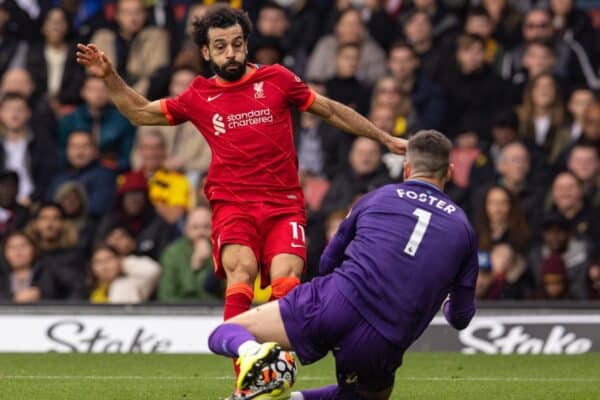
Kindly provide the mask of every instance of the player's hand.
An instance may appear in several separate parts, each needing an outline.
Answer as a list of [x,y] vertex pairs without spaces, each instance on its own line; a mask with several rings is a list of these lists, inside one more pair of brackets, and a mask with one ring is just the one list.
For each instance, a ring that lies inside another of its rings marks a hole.
[[398,138],[389,135],[389,139],[384,143],[386,146],[390,151],[391,152],[395,154],[403,155],[406,153],[407,145],[408,141],[406,139]]
[[97,48],[94,44],[90,44],[86,45],[79,43],[77,45],[78,50],[76,54],[76,61],[87,69],[89,73],[100,78],[105,78],[114,71],[111,63],[104,53]]

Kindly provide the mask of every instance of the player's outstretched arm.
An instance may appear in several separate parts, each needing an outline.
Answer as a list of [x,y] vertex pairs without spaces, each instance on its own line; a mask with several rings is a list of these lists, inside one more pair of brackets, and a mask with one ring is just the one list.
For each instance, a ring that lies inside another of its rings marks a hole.
[[324,120],[335,127],[342,130],[355,135],[367,137],[376,140],[384,145],[392,152],[398,154],[405,154],[407,143],[406,139],[396,138],[378,128],[367,119],[354,110],[347,106],[321,95],[317,94],[314,101],[307,111],[319,116]]
[[78,44],[77,49],[76,58],[78,63],[87,69],[89,73],[104,80],[109,90],[113,102],[122,114],[126,116],[133,125],[169,125],[168,121],[161,109],[160,102],[156,101],[151,102],[127,85],[113,68],[112,64],[105,54],[92,44]]

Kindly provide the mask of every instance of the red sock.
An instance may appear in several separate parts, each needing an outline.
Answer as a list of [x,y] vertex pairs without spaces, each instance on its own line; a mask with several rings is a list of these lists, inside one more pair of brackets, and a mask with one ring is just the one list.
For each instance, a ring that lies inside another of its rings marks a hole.
[[283,297],[292,290],[292,289],[300,284],[300,279],[296,277],[282,277],[271,280],[272,293],[270,299],[270,301],[276,300]]
[[[227,288],[225,297],[224,314],[224,320],[227,320],[248,310],[249,310],[253,296],[253,288],[244,283],[236,283]],[[239,367],[236,363],[237,359],[233,359],[234,372],[237,380],[239,373]]]

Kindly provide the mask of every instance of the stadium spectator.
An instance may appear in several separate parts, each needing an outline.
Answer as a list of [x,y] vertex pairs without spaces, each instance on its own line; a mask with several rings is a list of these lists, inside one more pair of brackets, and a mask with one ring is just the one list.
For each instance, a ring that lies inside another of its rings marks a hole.
[[530,231],[526,220],[514,196],[504,187],[495,185],[488,189],[484,197],[484,207],[477,226],[477,231],[480,251],[490,252],[495,245],[503,243],[507,243],[518,253],[526,250],[530,236]]
[[552,73],[556,65],[556,56],[554,48],[551,42],[540,40],[528,42],[525,48],[522,61],[523,69],[513,75],[510,81],[511,87],[511,100],[513,104],[518,105],[522,103],[525,89],[529,82],[534,78],[544,73]]
[[440,77],[440,81],[446,92],[448,109],[445,127],[448,135],[452,137],[464,131],[474,131],[482,140],[490,137],[491,120],[493,113],[498,107],[502,108],[508,104],[505,84],[493,72],[489,65],[485,61],[485,43],[481,37],[469,34],[462,34],[457,38],[456,63],[456,68],[446,68],[445,74]]
[[[399,82],[392,75],[384,75],[377,80],[373,90],[370,109],[369,118],[378,127],[395,136],[402,137],[406,137],[410,134],[416,132],[421,126],[417,112],[414,108],[410,94],[402,90]],[[382,118],[381,112],[385,113],[385,117]]]
[[575,145],[570,151],[567,163],[568,170],[577,178],[583,187],[584,197],[584,202],[595,208],[600,207],[600,157],[595,147],[585,143],[581,143]]
[[97,241],[104,239],[115,226],[122,225],[135,237],[136,247],[136,253],[140,255],[147,255],[157,261],[164,248],[176,237],[176,230],[157,214],[148,197],[148,186],[145,176],[140,172],[130,172],[117,177],[117,195],[116,204],[112,211],[107,214],[101,219],[97,229],[96,237]]
[[490,253],[491,273],[492,276],[489,285],[482,296],[483,299],[497,300],[501,299],[506,300],[521,300],[529,298],[533,295],[535,282],[533,277],[528,269],[524,258],[508,243],[500,243],[494,245],[491,249]]
[[575,141],[581,137],[583,126],[583,121],[587,107],[591,105],[596,100],[593,92],[587,88],[583,87],[575,89],[571,94],[567,106],[570,118],[569,128],[568,128],[571,135],[571,140]]
[[65,219],[65,213],[57,203],[42,203],[34,214],[33,219],[25,228],[25,232],[36,244],[39,250],[40,273],[39,286],[42,299],[53,300],[79,300],[85,298],[85,271],[83,254],[76,248],[77,242],[77,232],[75,227]]
[[[353,138],[330,125],[325,123],[315,115],[308,113],[301,113],[298,119],[298,125],[295,129],[295,144],[298,154],[299,168],[300,174],[305,174],[324,177],[329,180],[333,179],[342,169],[346,168],[348,155],[352,144]],[[312,83],[310,85],[311,89],[320,94],[325,94],[325,86]]]
[[390,48],[387,66],[391,74],[396,80],[400,87],[400,90],[404,93],[410,93],[413,107],[416,112],[421,126],[425,129],[437,129],[441,127],[445,117],[445,112],[446,106],[444,98],[444,94],[441,87],[429,79],[420,69],[420,60],[411,46],[403,42],[395,42]]
[[249,59],[260,65],[284,64],[285,52],[280,42],[277,38],[271,37],[262,37],[254,43],[252,52],[249,55]]
[[179,222],[185,215],[192,202],[192,192],[190,184],[185,176],[166,163],[166,144],[163,136],[159,130],[145,130],[138,135],[135,151],[139,154],[139,163],[136,167],[146,178],[148,182],[149,197],[157,213],[166,221],[171,224]]
[[43,131],[46,137],[50,137],[55,141],[57,122],[54,112],[51,107],[45,96],[36,94],[35,85],[29,72],[24,68],[11,68],[2,75],[2,80],[0,84],[0,94],[3,96],[9,93],[18,93],[26,99],[32,112],[31,124],[38,130]]
[[[81,183],[77,181],[66,181],[57,187],[52,200],[61,206],[65,213],[65,219],[73,225],[77,231],[77,246],[87,259],[91,253],[97,220],[91,217],[88,212],[89,206],[89,202],[85,186]],[[95,181],[94,185],[101,185],[101,183]]]
[[542,226],[543,233],[542,242],[533,247],[528,256],[528,266],[537,282],[536,287],[543,289],[545,274],[550,272],[546,269],[561,270],[557,257],[550,258],[549,263],[544,264],[550,257],[558,255],[563,264],[566,271],[569,298],[578,299],[587,299],[587,268],[589,261],[589,249],[585,241],[576,238],[572,233],[572,228],[569,222],[558,214],[548,214],[544,219]]
[[541,298],[548,300],[560,300],[569,299],[569,282],[567,276],[567,272],[565,264],[560,254],[554,253],[546,257],[542,262],[540,269],[541,269],[542,278]]
[[322,204],[323,211],[326,215],[333,211],[348,207],[354,200],[357,195],[360,195],[391,182],[388,172],[382,163],[381,158],[381,149],[378,143],[370,139],[359,137],[354,140],[349,155],[349,167],[341,172],[334,178]]
[[[198,131],[190,121],[176,126],[155,126],[151,127],[145,126],[138,128],[137,135],[142,137],[147,131],[160,132],[166,145],[166,159],[164,163],[169,170],[178,170],[194,177],[207,171],[211,160],[211,151],[206,140]],[[176,69],[171,78],[169,86],[169,96],[174,97],[182,93],[191,83],[197,74],[188,67],[183,67]],[[133,151],[131,165],[138,166],[140,162],[138,153]]]
[[[412,7],[407,8],[407,14],[416,11],[424,13],[428,16],[432,26],[432,32],[434,37],[437,37],[450,34],[454,31],[459,30],[459,21],[456,15],[448,12],[444,3],[439,0],[412,0]],[[400,23],[404,19],[400,16]]]
[[34,82],[36,90],[39,95],[48,97],[51,106],[57,116],[62,116],[74,105],[80,102],[80,90],[84,80],[85,73],[78,65],[75,58],[75,44],[70,42],[70,34],[69,17],[65,9],[56,7],[48,10],[43,19],[42,32],[43,40],[33,44],[27,54],[27,68]]
[[29,218],[29,212],[28,208],[23,206],[18,203],[17,199],[19,184],[19,177],[16,172],[9,170],[2,169],[0,172],[0,241],[7,234],[18,229],[23,229]]
[[600,103],[594,102],[585,109],[582,128],[582,134],[578,141],[578,142],[583,143],[587,143],[596,147],[596,148],[600,153]]
[[69,134],[66,152],[68,166],[55,176],[48,188],[47,199],[53,199],[55,196],[59,187],[66,182],[73,181],[79,182],[85,189],[86,195],[88,202],[87,212],[90,217],[97,219],[110,210],[111,206],[111,202],[114,197],[116,175],[114,171],[102,166],[98,159],[98,151],[91,133],[84,131],[74,131]]
[[517,141],[519,137],[518,130],[518,119],[516,113],[512,110],[507,109],[496,113],[491,122],[491,134],[492,139],[491,143],[482,143],[483,150],[478,156],[472,166],[469,178],[469,184],[471,188],[478,188],[486,185],[494,181],[499,158],[502,150],[506,145]]
[[594,51],[595,39],[594,30],[590,18],[586,12],[576,7],[574,0],[549,0],[552,17],[552,24],[554,29],[558,36],[566,40],[573,39],[580,43],[587,55],[591,57]]
[[132,255],[139,254],[143,255],[143,251],[137,247],[135,236],[126,225],[115,224],[107,233],[104,238],[99,240],[116,250],[120,257],[126,257]]
[[570,142],[569,134],[566,128],[566,119],[564,105],[560,94],[560,90],[554,77],[548,73],[544,73],[532,79],[526,87],[522,105],[517,108],[517,113],[519,117],[520,133],[522,137],[528,144],[533,145],[543,151],[549,164],[556,164],[562,152]]
[[490,17],[494,27],[493,37],[497,39],[506,49],[510,49],[515,45],[519,38],[519,29],[521,25],[522,16],[518,10],[514,8],[512,2],[509,0],[481,0],[481,4]]
[[208,206],[197,208],[190,212],[187,218],[185,229],[185,235],[174,242],[165,249],[160,258],[162,269],[157,295],[159,301],[171,302],[222,298],[223,292],[222,282],[215,276],[212,255],[212,247],[210,239],[211,233],[211,212]]
[[441,74],[448,66],[447,61],[451,56],[453,37],[445,36],[434,38],[431,22],[427,13],[416,10],[406,16],[405,22],[402,26],[402,36],[413,49],[420,60],[420,65],[424,73],[432,80],[437,81]]
[[590,240],[594,228],[593,224],[599,223],[593,219],[594,214],[592,209],[585,202],[584,198],[583,185],[573,173],[569,172],[562,172],[555,177],[551,190],[551,212],[557,213],[568,221],[573,230],[575,237],[582,240]]
[[57,169],[57,158],[53,144],[44,133],[35,129],[31,123],[31,111],[28,105],[26,98],[19,94],[13,93],[6,93],[0,100],[0,122],[3,126],[3,134],[0,138],[0,168],[14,170],[19,175],[18,202],[27,205],[34,201],[41,199],[53,176]]
[[39,266],[36,262],[37,255],[35,242],[21,231],[16,231],[6,236],[2,244],[2,252],[0,255],[0,301],[7,301],[17,303],[30,303],[37,302],[41,296],[40,290],[37,285],[39,278]]
[[[181,47],[175,56],[172,65],[173,68],[189,67],[198,73],[206,77],[211,75],[212,71],[207,61],[204,60],[197,46],[193,40],[194,27],[193,22],[200,19],[205,15],[208,8],[205,4],[199,2],[195,2],[189,5],[186,21],[185,34]],[[148,95],[150,99],[165,97],[168,93],[167,88],[169,84],[167,79],[165,83],[165,91],[152,96],[149,91]],[[157,72],[164,70],[161,67]]]
[[147,301],[155,288],[160,274],[160,264],[148,257],[129,256],[123,258],[111,246],[101,245],[93,251],[91,262],[91,277],[92,281],[90,299],[92,303],[104,303],[135,304]]
[[318,29],[315,25],[316,21],[309,21],[305,18],[301,18],[305,22],[309,22],[310,25],[304,25],[300,31],[297,26],[300,21],[293,20],[294,7],[287,9],[276,2],[268,1],[262,3],[258,11],[255,34],[249,40],[249,53],[255,57],[250,58],[259,63],[264,56],[259,54],[260,50],[264,51],[268,47],[278,52],[282,64],[299,73],[303,73],[307,60],[307,49],[313,46],[317,39]]
[[499,73],[504,53],[503,45],[493,37],[494,24],[486,9],[482,6],[476,6],[469,9],[465,18],[464,29],[465,33],[479,36],[484,39],[485,49],[485,57],[486,63],[493,67],[494,73]]
[[334,33],[321,38],[317,43],[308,61],[306,75],[309,80],[324,81],[334,76],[336,67],[335,58],[338,48],[345,44],[356,44],[360,46],[360,57],[357,72],[357,79],[366,84],[372,84],[379,77],[385,73],[385,54],[382,48],[368,35],[362,22],[359,11],[355,9],[347,9],[341,13],[335,27]]
[[554,73],[568,84],[585,84],[593,88],[598,87],[598,80],[592,67],[589,58],[579,43],[574,39],[565,40],[556,36],[552,23],[552,17],[548,10],[540,8],[534,8],[527,13],[524,20],[522,30],[524,42],[518,45],[510,52],[506,54],[503,64],[502,72],[503,78],[509,79],[516,73],[522,70],[523,53],[527,44],[532,41],[541,40],[551,41],[553,43],[557,61]]
[[343,44],[338,46],[335,61],[336,66],[335,75],[324,83],[328,97],[347,105],[356,110],[364,114],[367,107],[366,101],[368,94],[363,84],[356,78],[360,56],[360,47],[355,44]]
[[73,131],[86,131],[92,133],[95,142],[99,149],[100,162],[106,167],[119,171],[127,170],[130,166],[129,161],[134,139],[135,129],[123,115],[111,104],[108,92],[102,80],[92,76],[87,76],[81,91],[81,96],[84,102],[71,113],[67,115],[60,121],[58,134],[59,149],[62,161],[66,161],[66,149],[69,136]]
[[158,69],[168,64],[170,51],[168,35],[163,29],[153,26],[145,27],[147,12],[141,0],[117,0],[116,13],[116,20],[118,27],[115,31],[103,28],[96,31],[90,41],[102,50],[115,66],[120,75],[137,91],[143,95],[147,93],[150,81],[150,76]]
[[7,30],[8,26],[11,21],[11,13],[9,7],[5,1],[0,4],[0,53],[3,55],[0,58],[0,76],[4,75],[6,71],[12,68],[22,68],[25,66],[27,50],[28,47],[26,42],[19,39],[20,38]]
[[[536,176],[536,171],[531,170],[532,161],[526,146],[522,143],[518,142],[514,142],[506,145],[501,150],[496,169],[497,175],[495,181],[505,188],[515,196],[530,226],[534,227],[538,225],[542,215],[541,203],[543,204],[545,192],[545,187]],[[471,195],[471,214],[476,216],[480,212],[483,196],[487,187],[475,189]]]

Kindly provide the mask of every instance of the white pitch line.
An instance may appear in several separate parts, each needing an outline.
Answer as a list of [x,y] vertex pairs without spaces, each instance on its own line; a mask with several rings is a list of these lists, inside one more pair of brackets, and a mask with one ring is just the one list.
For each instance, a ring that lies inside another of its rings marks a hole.
[[[171,380],[232,380],[234,377],[226,376],[122,376],[96,376],[48,375],[0,375],[0,382],[3,380],[162,380],[166,381]],[[582,382],[587,383],[600,382],[600,378],[560,378],[510,377],[417,377],[405,376],[403,377],[397,377],[395,381],[441,381],[445,382],[462,381],[471,381],[475,382],[479,381],[488,382]],[[329,377],[305,376],[301,376],[298,381],[328,381],[334,379]]]

